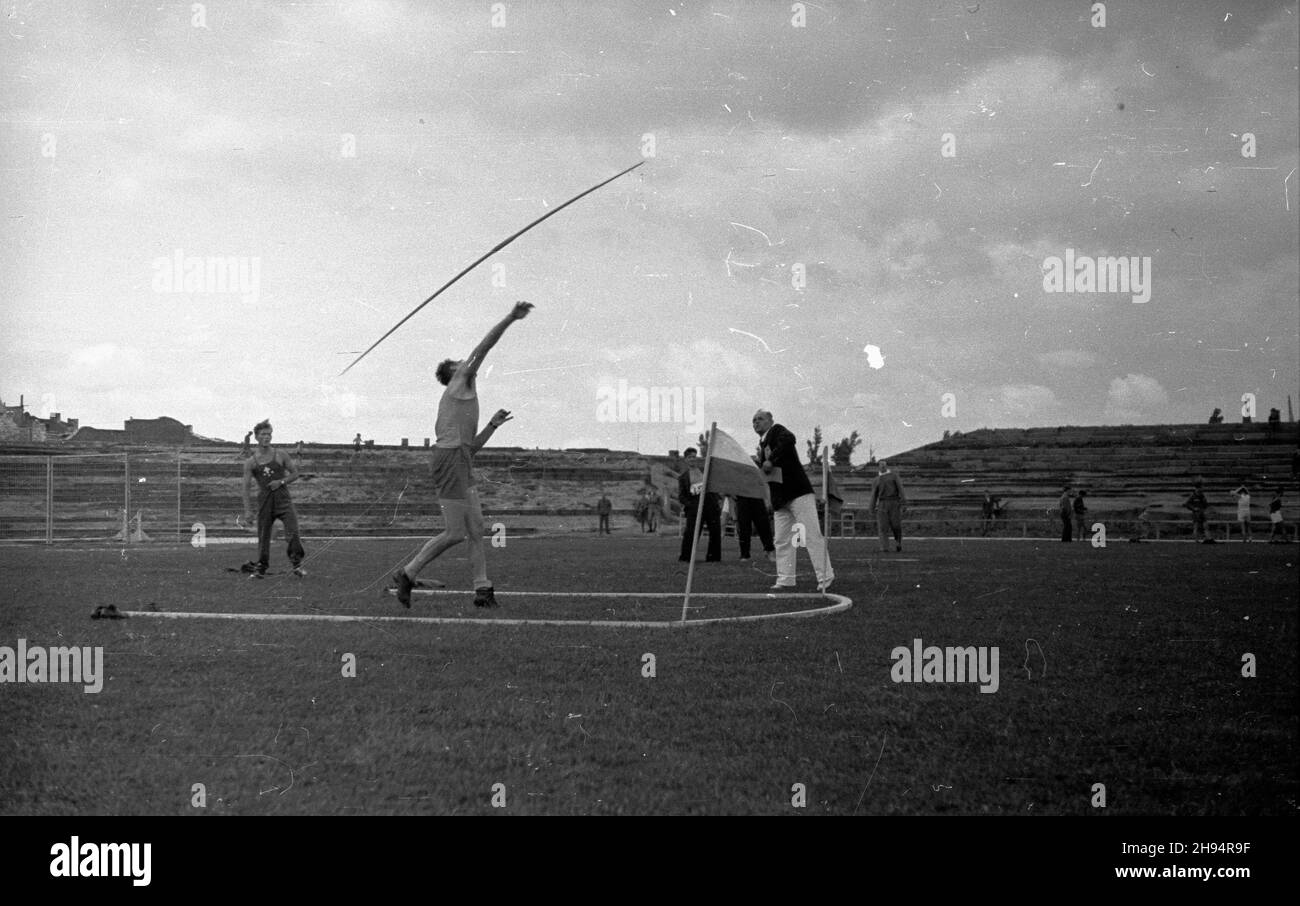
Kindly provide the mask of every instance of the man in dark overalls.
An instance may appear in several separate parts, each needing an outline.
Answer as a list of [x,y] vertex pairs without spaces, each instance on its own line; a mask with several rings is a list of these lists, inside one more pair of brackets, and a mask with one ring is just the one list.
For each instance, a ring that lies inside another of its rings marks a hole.
[[279,518],[283,523],[287,544],[287,554],[292,564],[292,573],[300,578],[306,575],[301,565],[305,552],[300,540],[297,516],[286,485],[300,478],[296,465],[288,454],[271,448],[272,428],[268,420],[255,425],[254,433],[258,447],[244,463],[243,474],[244,522],[252,523],[251,494],[252,481],[256,481],[258,486],[258,506],[256,522],[259,540],[259,555],[254,564],[252,578],[264,578],[269,565],[270,541],[274,521]]

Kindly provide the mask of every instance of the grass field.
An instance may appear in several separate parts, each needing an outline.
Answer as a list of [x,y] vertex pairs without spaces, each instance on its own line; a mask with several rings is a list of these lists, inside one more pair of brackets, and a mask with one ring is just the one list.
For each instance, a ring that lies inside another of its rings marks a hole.
[[[834,541],[835,591],[854,600],[848,612],[816,617],[669,629],[490,625],[491,618],[674,619],[680,598],[503,596],[501,611],[475,613],[469,595],[418,597],[409,613],[380,592],[387,574],[419,541],[332,541],[308,538],[308,579],[279,575],[257,582],[228,571],[253,553],[243,546],[0,546],[0,644],[103,646],[106,681],[97,695],[68,684],[0,684],[0,814],[293,814],[512,813],[1095,814],[1093,784],[1105,784],[1107,814],[1295,814],[1297,793],[1297,548],[1293,545],[1087,544],[916,541],[901,554],[880,554],[869,541]],[[498,591],[680,592],[685,580],[673,539],[631,535],[524,538],[488,553]],[[1000,687],[987,695],[971,683],[893,683],[891,651],[919,639],[938,646],[997,646]],[[484,626],[385,622],[245,622],[147,617],[91,622],[93,607],[109,603],[133,611],[478,617]],[[740,563],[728,538],[723,563],[697,566],[696,591],[753,593],[770,585],[767,562]],[[820,606],[814,599],[700,598],[694,618]],[[467,587],[468,563],[455,553],[427,575]],[[801,555],[801,591],[813,591],[805,553]],[[1257,658],[1257,677],[1241,676],[1246,652]],[[805,784],[806,808],[792,806],[794,784]],[[192,805],[194,784],[204,784],[206,809]],[[505,809],[491,805],[495,784],[504,784]],[[655,677],[642,676],[645,654],[654,654]],[[356,677],[342,675],[347,654],[355,655]],[[277,543],[271,568],[286,568]]]

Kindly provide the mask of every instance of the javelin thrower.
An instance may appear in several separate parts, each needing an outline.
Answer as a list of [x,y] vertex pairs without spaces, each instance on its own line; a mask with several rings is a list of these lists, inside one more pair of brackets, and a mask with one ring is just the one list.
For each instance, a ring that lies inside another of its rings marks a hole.
[[445,526],[443,532],[427,542],[413,559],[393,576],[399,602],[409,609],[411,592],[420,571],[447,550],[462,542],[469,544],[470,560],[474,573],[475,606],[497,607],[492,584],[487,576],[484,539],[484,522],[472,466],[474,454],[484,446],[495,430],[512,417],[507,410],[497,410],[482,431],[478,431],[479,407],[476,376],[486,354],[493,348],[513,322],[525,318],[534,306],[530,302],[516,302],[510,313],[491,329],[467,358],[459,361],[447,358],[436,367],[436,378],[446,387],[439,402],[435,428],[436,442],[432,450],[432,473]]

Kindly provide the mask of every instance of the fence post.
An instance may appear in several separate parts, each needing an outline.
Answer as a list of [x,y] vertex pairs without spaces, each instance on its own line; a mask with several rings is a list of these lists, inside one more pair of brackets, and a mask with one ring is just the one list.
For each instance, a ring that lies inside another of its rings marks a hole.
[[46,533],[46,540],[47,544],[52,544],[53,536],[52,532],[53,508],[53,455],[47,458],[47,482],[46,505],[47,512]]
[[124,452],[124,499],[123,522],[123,544],[130,544],[130,529],[129,524],[130,492],[129,453]]

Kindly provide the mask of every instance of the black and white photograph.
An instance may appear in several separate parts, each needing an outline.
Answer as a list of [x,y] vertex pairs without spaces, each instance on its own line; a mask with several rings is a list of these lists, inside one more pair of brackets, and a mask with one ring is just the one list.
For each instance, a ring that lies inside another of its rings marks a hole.
[[[146,887],[170,821],[123,839],[81,818],[437,816],[1141,817],[1178,820],[1179,834],[1132,835],[1075,866],[1118,887],[1164,876],[1238,891],[1260,849],[1247,821],[1201,835],[1198,821],[1297,815],[1300,562],[1300,11],[1295,0],[615,0],[235,0],[122,2],[3,0],[0,293],[0,816],[52,819],[62,835],[32,871],[59,879],[113,876]],[[246,822],[220,831],[238,848]]]

